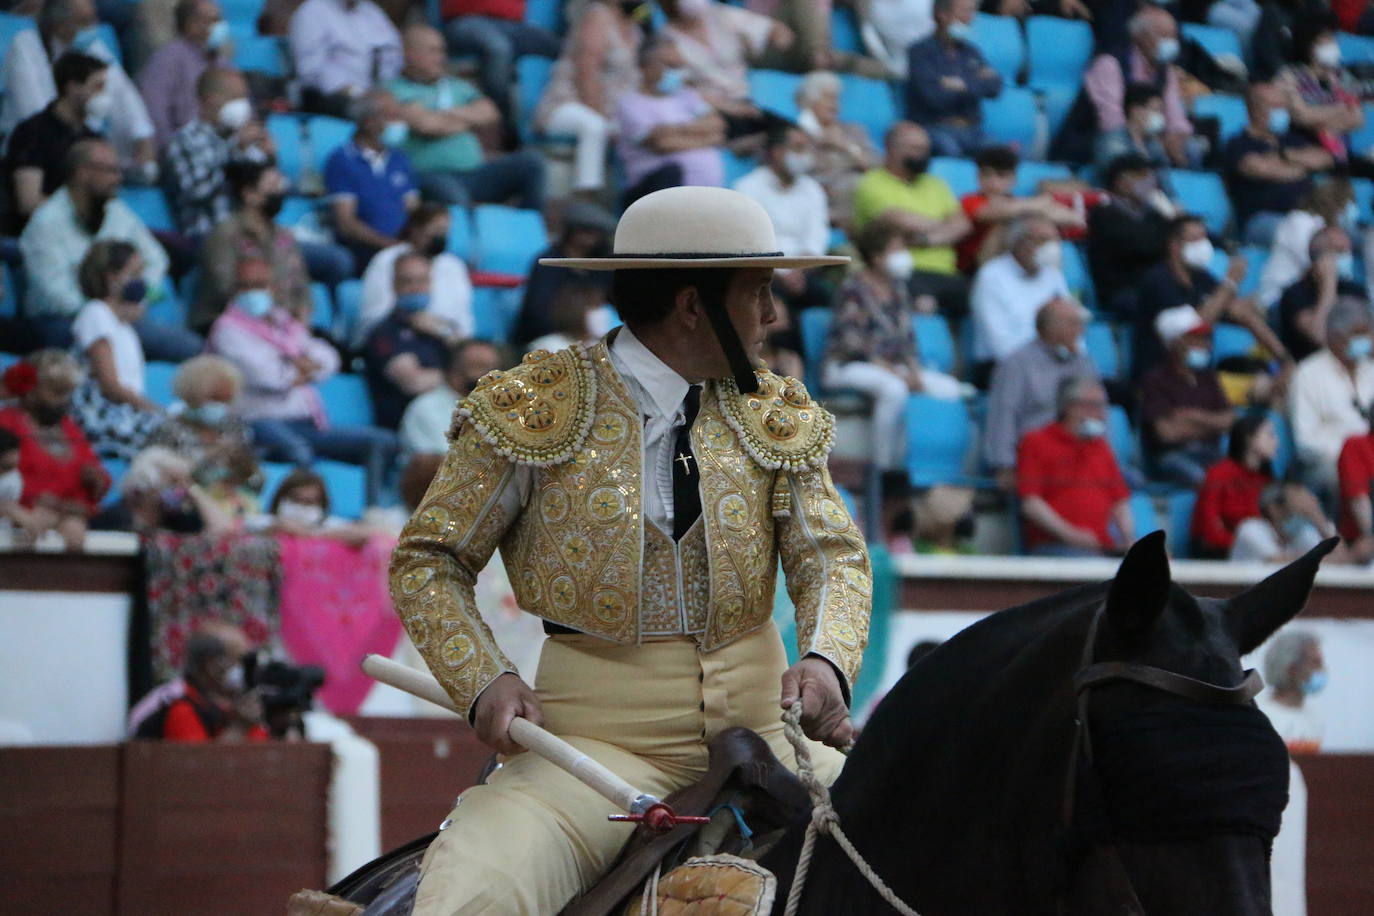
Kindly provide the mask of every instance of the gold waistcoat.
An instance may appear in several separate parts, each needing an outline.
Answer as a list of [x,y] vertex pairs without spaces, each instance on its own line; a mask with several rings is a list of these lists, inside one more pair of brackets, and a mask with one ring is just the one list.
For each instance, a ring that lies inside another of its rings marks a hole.
[[[517,369],[486,375],[457,411],[449,454],[397,547],[392,570],[392,597],[416,646],[461,707],[467,709],[487,682],[512,669],[471,604],[472,580],[498,543],[519,607],[555,623],[625,644],[662,632],[691,632],[707,652],[752,632],[770,621],[779,557],[797,610],[799,650],[828,658],[849,681],[856,674],[866,640],[871,588],[867,549],[824,468],[834,423],[798,382],[761,371],[759,392],[743,396],[731,381],[708,382],[691,436],[700,476],[702,517],[681,542],[682,576],[678,578],[671,538],[644,519],[641,412],[602,345],[530,354]],[[515,519],[503,518],[497,496],[520,465],[534,469],[530,497]]]

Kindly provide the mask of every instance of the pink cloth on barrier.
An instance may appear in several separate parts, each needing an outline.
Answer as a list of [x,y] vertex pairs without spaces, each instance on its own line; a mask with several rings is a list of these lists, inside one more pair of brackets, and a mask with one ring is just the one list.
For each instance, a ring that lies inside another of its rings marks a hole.
[[294,663],[318,665],[326,671],[326,682],[316,695],[321,704],[335,715],[355,715],[374,683],[359,668],[360,659],[370,651],[390,657],[403,629],[390,601],[387,584],[388,563],[396,539],[382,536],[372,538],[359,549],[327,537],[301,538],[283,535],[278,536],[281,556],[280,629],[283,643]]

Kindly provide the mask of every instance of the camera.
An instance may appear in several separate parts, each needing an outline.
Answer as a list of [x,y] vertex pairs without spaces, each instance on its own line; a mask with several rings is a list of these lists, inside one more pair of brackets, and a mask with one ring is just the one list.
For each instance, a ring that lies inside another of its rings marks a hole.
[[310,665],[295,665],[267,656],[263,653],[251,653],[243,658],[244,684],[251,690],[256,690],[262,704],[264,721],[273,738],[304,737],[302,714],[312,708],[315,691],[325,682],[325,672],[321,667]]

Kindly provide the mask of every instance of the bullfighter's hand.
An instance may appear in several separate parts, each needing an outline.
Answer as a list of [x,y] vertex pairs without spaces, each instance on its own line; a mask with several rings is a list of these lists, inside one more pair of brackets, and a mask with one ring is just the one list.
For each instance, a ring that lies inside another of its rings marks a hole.
[[801,726],[807,737],[837,748],[844,748],[856,735],[836,672],[829,661],[817,656],[807,656],[783,672],[781,680],[781,707],[788,710],[795,702],[802,702]]
[[512,719],[518,715],[541,727],[544,723],[542,707],[533,690],[517,675],[508,672],[499,676],[482,691],[474,707],[474,727],[480,740],[499,753],[508,755],[518,753],[523,748],[511,738],[509,732]]

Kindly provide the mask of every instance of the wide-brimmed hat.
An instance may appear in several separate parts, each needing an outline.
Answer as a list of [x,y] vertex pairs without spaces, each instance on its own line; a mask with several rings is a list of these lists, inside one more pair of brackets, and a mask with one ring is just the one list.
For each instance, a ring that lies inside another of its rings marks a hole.
[[640,198],[624,212],[616,228],[612,255],[602,258],[541,258],[540,265],[596,270],[671,268],[807,268],[848,263],[849,258],[841,256],[811,256],[785,257],[778,248],[772,222],[762,206],[744,194],[724,188],[689,186],[661,190]]

